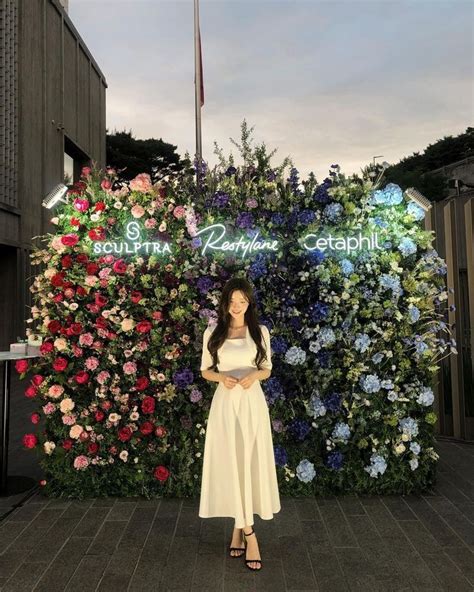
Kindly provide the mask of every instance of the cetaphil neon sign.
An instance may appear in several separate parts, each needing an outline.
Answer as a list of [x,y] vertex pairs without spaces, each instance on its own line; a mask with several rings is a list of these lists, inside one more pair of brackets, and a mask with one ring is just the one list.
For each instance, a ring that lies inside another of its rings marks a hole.
[[112,242],[108,241],[100,242],[94,242],[93,251],[94,254],[135,254],[139,253],[150,254],[161,254],[171,253],[171,247],[169,243],[165,242],[141,242],[140,227],[136,221],[130,221],[126,227],[126,238],[129,241]]
[[333,236],[330,234],[326,237],[310,234],[306,235],[302,240],[304,248],[309,251],[317,250],[324,251],[328,249],[336,251],[344,251],[349,254],[359,250],[373,250],[382,248],[378,243],[378,233],[373,233],[369,236],[363,236],[361,232],[357,237],[353,237]]
[[203,255],[209,250],[228,252],[239,254],[244,257],[248,254],[258,251],[278,251],[279,247],[279,240],[258,239],[259,231],[250,239],[246,238],[242,234],[237,241],[225,240],[226,234],[226,226],[218,223],[204,228],[198,231],[195,236],[207,236],[201,251]]

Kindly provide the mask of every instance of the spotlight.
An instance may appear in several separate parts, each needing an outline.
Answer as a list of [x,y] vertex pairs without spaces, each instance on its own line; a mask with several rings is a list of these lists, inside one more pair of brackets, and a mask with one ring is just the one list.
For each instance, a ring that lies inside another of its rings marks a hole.
[[67,186],[61,183],[60,183],[50,192],[49,192],[42,202],[42,206],[48,209],[52,208],[59,202],[68,203],[68,198],[65,197],[68,190]]
[[405,189],[405,194],[416,204],[420,207],[426,212],[432,208],[432,203],[416,189],[412,187]]

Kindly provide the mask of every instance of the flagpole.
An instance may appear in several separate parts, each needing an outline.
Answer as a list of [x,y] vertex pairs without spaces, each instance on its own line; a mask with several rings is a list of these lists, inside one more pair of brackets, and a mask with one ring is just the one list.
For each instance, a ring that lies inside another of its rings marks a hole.
[[201,174],[202,146],[201,121],[201,104],[202,100],[201,93],[202,74],[201,69],[200,32],[199,27],[199,0],[194,0],[194,28],[195,50],[195,116],[196,138],[197,177],[199,187],[199,181]]

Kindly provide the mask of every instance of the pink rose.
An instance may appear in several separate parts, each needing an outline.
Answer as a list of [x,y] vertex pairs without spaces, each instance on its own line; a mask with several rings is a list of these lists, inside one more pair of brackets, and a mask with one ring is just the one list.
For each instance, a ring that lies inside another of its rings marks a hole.
[[89,464],[89,460],[85,455],[81,455],[77,457],[76,457],[74,461],[74,467],[75,469],[80,470],[87,468]]
[[80,212],[84,212],[88,210],[90,205],[88,200],[86,199],[80,198],[76,198],[73,203],[75,209]]
[[142,217],[145,213],[145,211],[144,209],[141,205],[137,204],[131,208],[131,213],[134,218],[138,218]]
[[98,383],[102,385],[107,381],[110,376],[109,372],[107,371],[102,371],[97,375],[96,379]]
[[184,207],[179,205],[175,207],[173,211],[173,215],[178,219],[182,218],[184,217],[186,212]]
[[79,344],[83,346],[88,346],[92,345],[93,341],[93,337],[92,334],[88,333],[83,333],[79,338]]
[[155,218],[150,218],[146,220],[144,224],[145,228],[150,229],[155,228],[157,224],[157,222]]
[[135,363],[133,362],[127,362],[123,364],[123,369],[124,373],[129,375],[132,374],[136,373],[137,369],[137,367]]
[[88,359],[87,357],[85,364],[87,369],[92,371],[96,369],[99,365],[99,360],[95,357],[89,357]]
[[101,188],[105,191],[110,191],[112,187],[112,182],[108,179],[103,179],[101,182]]
[[64,389],[61,385],[55,384],[57,385],[52,385],[48,390],[49,397],[50,396],[54,398],[58,398],[63,394],[64,390]]
[[152,187],[151,176],[146,173],[141,173],[134,178],[130,182],[130,188],[132,191],[145,192],[149,191]]
[[82,168],[81,173],[81,177],[86,177],[90,175],[91,173],[91,168],[86,166]]

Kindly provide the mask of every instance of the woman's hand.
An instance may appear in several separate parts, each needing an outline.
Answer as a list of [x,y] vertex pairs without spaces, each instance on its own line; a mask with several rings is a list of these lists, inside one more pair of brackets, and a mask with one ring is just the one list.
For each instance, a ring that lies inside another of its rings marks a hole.
[[223,381],[224,386],[229,389],[231,389],[235,387],[235,386],[239,381],[238,379],[232,376],[228,375],[226,375]]
[[257,380],[257,376],[253,371],[246,376],[245,377],[240,379],[239,384],[246,390],[251,387],[253,383]]

